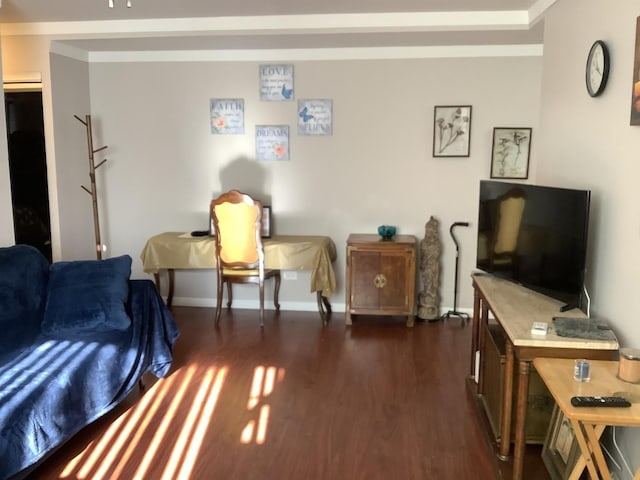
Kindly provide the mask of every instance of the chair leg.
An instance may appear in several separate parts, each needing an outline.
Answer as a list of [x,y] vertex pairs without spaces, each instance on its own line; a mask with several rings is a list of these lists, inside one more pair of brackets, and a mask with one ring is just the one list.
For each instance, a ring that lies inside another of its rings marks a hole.
[[279,292],[281,281],[281,277],[279,272],[275,277],[274,301],[274,305],[277,312],[279,312],[280,308],[279,299]]
[[261,280],[259,283],[259,307],[260,327],[263,328],[264,326],[264,282],[261,278]]
[[222,302],[223,292],[223,281],[221,276],[218,276],[217,289],[217,297],[216,310],[215,325],[218,325],[220,321],[221,315]]
[[231,308],[233,299],[232,290],[232,284],[231,282],[227,282],[227,291],[228,297],[227,308]]

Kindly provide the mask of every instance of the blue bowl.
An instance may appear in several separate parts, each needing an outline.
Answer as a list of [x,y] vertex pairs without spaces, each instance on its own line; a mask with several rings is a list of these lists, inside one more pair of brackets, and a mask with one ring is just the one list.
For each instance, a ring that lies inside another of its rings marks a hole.
[[382,238],[384,240],[389,240],[393,238],[394,235],[395,237],[396,231],[396,227],[394,226],[382,225],[378,227],[378,233]]

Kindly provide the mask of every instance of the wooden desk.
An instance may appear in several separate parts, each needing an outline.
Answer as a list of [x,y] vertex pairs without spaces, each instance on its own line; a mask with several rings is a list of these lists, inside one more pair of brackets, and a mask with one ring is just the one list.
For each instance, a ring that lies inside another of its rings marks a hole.
[[[618,341],[602,341],[560,337],[552,330],[544,337],[533,336],[530,332],[532,323],[536,321],[548,322],[552,326],[552,316],[585,316],[579,310],[560,313],[562,303],[508,281],[484,274],[472,275],[474,291],[474,303],[471,366],[470,374],[475,375],[475,351],[483,351],[485,326],[488,322],[490,311],[506,333],[506,345],[501,420],[501,431],[499,458],[506,461],[510,451],[512,404],[514,369],[517,360],[517,390],[515,420],[515,437],[513,467],[513,479],[522,480],[525,443],[525,427],[530,370],[532,360],[537,357],[578,358],[609,360],[614,358],[618,350]],[[477,389],[478,394],[483,395],[484,360],[481,355],[479,365],[479,375]]]
[[[329,236],[275,236],[263,240],[266,268],[289,270],[311,270],[310,291],[316,293],[318,308],[322,319],[326,324],[327,316],[332,310],[328,299],[336,289],[335,275],[332,264],[336,258],[336,246]],[[169,289],[167,305],[171,306],[174,289],[174,270],[179,269],[216,269],[215,240],[211,237],[195,237],[179,232],[164,232],[149,239],[140,255],[145,272],[154,274],[157,286],[160,288],[158,272],[162,269],[168,270],[169,278]]]
[[[555,400],[558,407],[571,422],[581,455],[569,477],[570,480],[578,480],[586,466],[591,479],[612,479],[600,446],[599,439],[606,426],[627,426],[636,427],[640,426],[640,403],[632,402],[631,408],[573,407],[570,402],[571,396],[622,396],[640,398],[640,385],[621,381],[617,377],[618,361],[591,361],[591,382],[577,382],[573,380],[573,371],[574,361],[569,359],[543,358],[535,358],[533,364]],[[640,480],[640,471],[635,475],[634,480]]]

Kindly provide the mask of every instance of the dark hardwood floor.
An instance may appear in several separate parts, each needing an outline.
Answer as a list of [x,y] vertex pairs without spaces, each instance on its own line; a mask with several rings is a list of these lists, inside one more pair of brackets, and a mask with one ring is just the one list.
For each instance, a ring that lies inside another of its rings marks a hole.
[[[404,319],[358,317],[351,328],[345,327],[343,314],[335,314],[327,327],[323,327],[316,312],[265,312],[265,328],[259,329],[257,311],[236,310],[224,313],[219,328],[213,327],[214,309],[177,307],[172,310],[181,331],[171,375],[160,381],[144,378],[149,387],[143,397],[136,391],[115,411],[81,432],[28,476],[35,479],[278,479],[324,480],[431,479],[510,479],[510,462],[498,462],[473,396],[468,393],[465,380],[469,364],[470,327],[455,319],[431,323],[417,323],[414,329],[404,327]],[[525,474],[528,479],[549,479],[536,447],[525,458]]]

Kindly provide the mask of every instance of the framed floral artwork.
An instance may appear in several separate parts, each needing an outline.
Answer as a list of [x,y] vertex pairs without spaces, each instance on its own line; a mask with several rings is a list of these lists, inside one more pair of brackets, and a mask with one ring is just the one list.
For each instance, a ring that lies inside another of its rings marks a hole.
[[632,87],[631,112],[630,125],[635,126],[640,125],[640,17],[637,17],[636,22],[635,48]]
[[210,101],[210,107],[211,129],[212,134],[244,134],[244,99],[214,99],[213,97]]
[[471,116],[472,110],[472,106],[436,106],[434,110],[433,157],[469,157],[470,153]]
[[528,179],[529,160],[532,130],[531,128],[508,128],[496,127],[493,131],[493,137],[491,163],[491,178],[512,179]]
[[256,159],[260,161],[286,161],[290,160],[289,155],[289,125],[256,125]]

